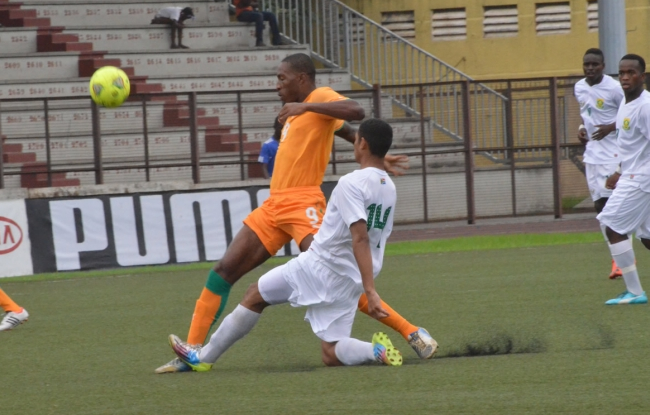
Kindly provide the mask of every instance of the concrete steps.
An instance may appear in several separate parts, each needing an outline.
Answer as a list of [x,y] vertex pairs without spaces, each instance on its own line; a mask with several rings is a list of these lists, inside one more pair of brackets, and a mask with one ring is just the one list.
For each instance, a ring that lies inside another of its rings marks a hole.
[[[216,91],[223,92],[240,90],[247,91],[274,90],[277,80],[273,72],[253,72],[245,74],[224,72],[214,76],[167,76],[147,77],[148,82],[162,85],[162,90],[166,92]],[[50,78],[11,80],[0,81],[0,98],[52,98],[74,96],[87,97],[89,78],[76,77],[72,79],[58,79]],[[342,91],[351,89],[349,74],[343,71],[335,70],[317,70],[317,85],[331,85],[333,89]],[[277,99],[277,95],[274,91],[269,93],[260,93],[259,96],[271,99]],[[199,100],[203,100],[203,96],[199,96]]]
[[212,73],[236,73],[243,74],[264,72],[274,74],[280,62],[288,55],[300,52],[310,53],[306,46],[283,46],[275,49],[260,48],[221,50],[180,50],[109,53],[97,52],[50,52],[31,54],[0,54],[0,81],[28,80],[52,78],[53,73],[60,79],[72,79],[91,75],[94,68],[109,65],[118,66],[122,68],[133,67],[132,74],[151,77],[172,75],[178,77],[204,75],[207,67]]
[[[70,27],[86,27],[96,25],[100,22],[104,26],[116,26],[149,24],[151,20],[160,9],[166,7],[190,7],[194,10],[195,18],[194,22],[198,24],[223,24],[229,22],[228,6],[227,2],[201,1],[188,1],[181,4],[170,2],[155,2],[120,0],[116,0],[109,2],[73,1],[58,2],[54,0],[43,0],[41,1],[30,1],[24,4],[23,8],[27,8],[36,11],[36,17],[50,19],[52,25]],[[189,27],[193,22],[188,22]]]
[[[168,28],[160,25],[148,25],[150,26],[92,27],[67,29],[59,28],[61,33],[52,40],[56,42],[81,42],[90,43],[93,49],[112,52],[121,51],[156,50],[165,51],[170,49],[170,32]],[[192,49],[220,49],[238,47],[254,47],[255,40],[252,26],[242,23],[230,23],[222,26],[189,26],[184,29],[184,43]],[[41,51],[61,51],[56,49],[48,49],[44,46],[39,44],[37,32],[46,28],[0,28],[0,44],[2,48],[2,53],[18,53],[29,54]]]

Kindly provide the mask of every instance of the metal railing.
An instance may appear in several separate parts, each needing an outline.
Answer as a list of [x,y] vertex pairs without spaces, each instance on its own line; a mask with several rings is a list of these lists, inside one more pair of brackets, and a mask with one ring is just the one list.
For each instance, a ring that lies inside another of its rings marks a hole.
[[461,104],[459,100],[460,94],[459,81],[471,81],[474,113],[480,124],[476,128],[475,134],[478,141],[495,140],[494,132],[505,130],[505,96],[483,84],[474,82],[472,78],[337,0],[261,0],[261,8],[276,13],[284,38],[293,43],[310,45],[312,57],[327,67],[346,69],[351,75],[352,79],[362,86],[368,88],[378,84],[392,86],[390,97],[396,107],[401,109],[404,115],[417,117],[419,113],[415,103],[419,102],[418,90],[408,85],[441,82],[451,82],[425,98],[431,115],[430,122],[432,126],[454,140],[462,141],[463,131],[452,115]]
[[[546,79],[491,81],[490,85],[511,97],[504,108],[509,121],[504,129],[494,126],[494,141],[476,139],[482,121],[476,117],[477,100],[483,99],[470,81],[410,84],[418,99],[412,103],[418,116],[395,118],[393,112],[401,109],[382,97],[403,86],[378,86],[371,90],[339,91],[363,105],[367,116],[385,115],[394,128],[393,153],[410,155],[411,169],[397,183],[407,201],[402,207],[401,222],[411,222],[465,218],[472,224],[477,217],[553,213],[559,218],[568,200],[577,201],[589,198],[580,168],[581,149],[575,133],[580,120],[572,94],[573,79]],[[273,91],[169,93],[138,95],[118,109],[98,108],[87,98],[0,99],[0,133],[7,137],[0,151],[0,188],[38,187],[120,183],[159,182],[180,180],[218,185],[263,177],[257,160],[261,143],[270,136],[274,117],[281,106]],[[356,168],[352,145],[336,139],[326,175],[342,175]],[[458,128],[463,141],[453,140],[435,128],[430,120],[441,113]],[[444,112],[427,101],[450,90],[459,91]],[[33,157],[28,162],[15,160],[26,155]],[[268,97],[268,103],[262,104],[261,97]]]

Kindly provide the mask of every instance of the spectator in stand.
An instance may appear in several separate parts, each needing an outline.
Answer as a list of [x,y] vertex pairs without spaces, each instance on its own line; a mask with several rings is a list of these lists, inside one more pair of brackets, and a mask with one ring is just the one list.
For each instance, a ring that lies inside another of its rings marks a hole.
[[[171,49],[175,49],[180,48],[185,49],[189,49],[189,47],[182,44],[182,31],[184,27],[184,21],[190,19],[194,19],[194,14],[192,8],[188,7],[183,8],[179,7],[167,7],[161,9],[152,20],[150,24],[168,24],[171,28]],[[178,38],[178,42],[176,42],[176,37]]]
[[272,177],[275,159],[281,137],[283,126],[276,117],[274,124],[274,132],[273,136],[263,143],[258,161],[263,164],[263,170],[264,176],[267,180]]
[[266,46],[263,42],[263,37],[264,21],[268,21],[270,26],[272,43],[274,45],[280,45],[282,44],[276,16],[272,13],[267,11],[257,11],[258,6],[257,1],[249,0],[233,0],[233,3],[236,8],[235,12],[237,20],[241,22],[255,23],[256,27],[256,46]]

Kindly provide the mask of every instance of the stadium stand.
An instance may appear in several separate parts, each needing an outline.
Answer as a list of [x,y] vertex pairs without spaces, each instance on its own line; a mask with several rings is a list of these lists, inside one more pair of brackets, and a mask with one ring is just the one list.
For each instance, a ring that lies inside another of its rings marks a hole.
[[[196,0],[182,4],[193,8],[196,16],[184,31],[185,42],[191,50],[169,50],[169,28],[148,23],[160,8],[178,4],[149,0],[102,2],[94,0],[25,0],[20,3],[8,0],[0,0],[0,99],[26,98],[20,101],[3,101],[0,107],[0,131],[2,135],[4,173],[23,173],[5,176],[5,187],[37,187],[94,184],[92,117],[88,92],[88,79],[96,69],[106,65],[121,67],[131,78],[131,94],[171,92],[182,94],[146,101],[147,145],[143,136],[143,103],[136,99],[117,109],[100,109],[104,183],[145,181],[143,165],[146,146],[150,165],[156,167],[148,178],[153,181],[191,180],[191,168],[178,162],[190,158],[188,91],[220,92],[215,95],[199,95],[197,113],[200,155],[203,159],[218,160],[218,164],[201,167],[201,181],[241,180],[238,116],[236,91],[248,92],[240,96],[244,139],[242,150],[247,160],[256,160],[261,143],[270,136],[272,123],[281,105],[275,93],[261,91],[275,88],[275,69],[284,56],[299,52],[309,53],[309,45],[255,48],[252,26],[230,20],[227,2]],[[351,89],[351,77],[346,71],[323,69],[317,73],[317,83],[345,91]],[[407,120],[395,126],[396,136],[405,141],[419,139],[419,123]],[[53,167],[64,166],[78,171],[51,175],[49,182],[44,170],[48,156]],[[351,145],[337,141],[337,160],[352,159]],[[259,166],[251,163],[246,170],[245,178],[261,177]],[[372,102],[367,95],[357,98],[371,114]],[[384,99],[381,112],[385,117],[390,115],[391,107]],[[44,137],[47,133],[50,140],[49,153]],[[48,100],[57,97],[67,97],[63,100]],[[49,123],[44,122],[46,110]]]

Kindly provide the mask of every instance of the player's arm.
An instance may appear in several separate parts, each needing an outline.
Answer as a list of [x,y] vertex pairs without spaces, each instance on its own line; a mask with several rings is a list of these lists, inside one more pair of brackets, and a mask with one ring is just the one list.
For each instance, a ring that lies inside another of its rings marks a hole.
[[373,270],[372,258],[366,222],[365,220],[360,220],[350,225],[350,230],[352,237],[352,246],[354,255],[360,271],[364,291],[368,299],[368,314],[375,319],[380,319],[388,317],[388,313],[381,307],[381,300],[375,289]]
[[301,115],[306,112],[312,112],[328,116],[332,118],[349,121],[356,120],[362,120],[365,116],[365,110],[356,101],[349,99],[343,99],[337,101],[314,103],[307,102],[297,103],[286,103],[282,108],[278,115],[278,119],[280,123],[284,124],[288,117]]
[[616,123],[614,122],[609,124],[596,125],[596,130],[592,135],[592,139],[596,140],[597,141],[601,140],[604,138],[616,129]]
[[589,140],[588,141],[587,131],[584,125],[581,124],[578,129],[578,132],[577,136],[579,140],[582,144],[586,144]]

